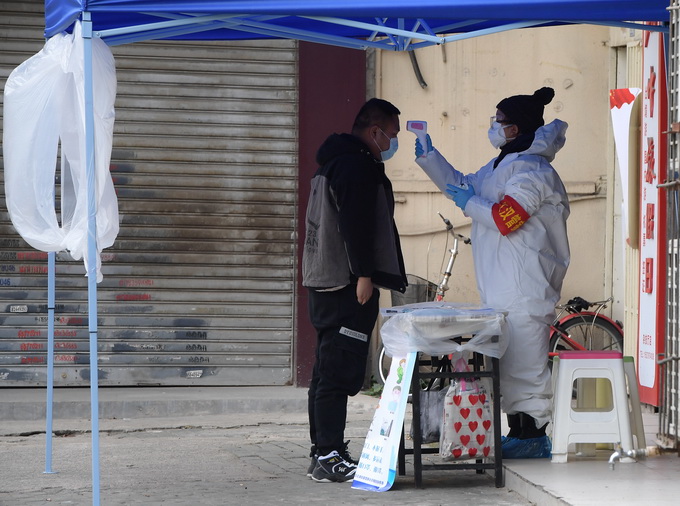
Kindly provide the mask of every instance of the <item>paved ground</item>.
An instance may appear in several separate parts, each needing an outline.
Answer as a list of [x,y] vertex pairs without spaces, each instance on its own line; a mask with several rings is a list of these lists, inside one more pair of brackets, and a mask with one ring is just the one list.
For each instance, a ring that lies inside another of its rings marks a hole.
[[[305,476],[309,448],[306,420],[301,406],[304,400],[298,394],[287,405],[299,412],[247,413],[106,419],[100,420],[100,498],[103,505],[167,504],[177,505],[284,504],[407,504],[430,505],[451,504],[489,506],[532,504],[506,488],[495,489],[491,475],[478,475],[473,471],[429,471],[423,475],[425,488],[415,489],[410,466],[405,477],[398,477],[392,490],[382,493],[353,490],[349,484],[323,484],[314,482]],[[57,474],[45,474],[45,445],[44,420],[3,420],[0,416],[0,505],[66,504],[75,505],[92,504],[91,450],[92,444],[89,421],[81,419],[55,420],[54,429],[59,435],[53,439],[52,468]],[[372,417],[375,399],[363,396],[353,401],[346,437],[351,440],[350,452],[358,456]]]
[[[680,492],[680,457],[676,451],[630,464],[618,463],[614,471],[607,465],[612,449],[598,449],[596,457],[582,457],[571,454],[567,464],[552,464],[548,459],[504,460],[506,488],[495,489],[492,475],[476,475],[474,471],[424,471],[422,489],[415,489],[408,455],[406,476],[399,476],[391,491],[380,493],[353,490],[349,484],[318,484],[304,476],[309,462],[306,416],[306,390],[292,387],[100,388],[100,497],[102,505],[133,505],[162,504],[173,505],[312,504],[377,504],[495,506],[578,506],[633,505],[676,506]],[[56,474],[45,474],[45,389],[0,389],[0,506],[54,504],[93,505],[91,464],[90,401],[89,389],[55,389],[52,467]],[[358,457],[376,405],[376,398],[361,394],[351,400],[347,434],[353,456]],[[654,445],[658,418],[652,413],[643,413],[647,445]]]

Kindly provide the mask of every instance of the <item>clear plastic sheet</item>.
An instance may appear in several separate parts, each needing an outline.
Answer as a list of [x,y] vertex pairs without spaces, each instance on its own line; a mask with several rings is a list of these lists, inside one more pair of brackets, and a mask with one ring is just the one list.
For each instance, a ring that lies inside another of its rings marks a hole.
[[[4,91],[3,147],[6,203],[14,228],[28,244],[41,251],[68,251],[74,259],[84,258],[87,269],[88,203],[86,161],[83,39],[78,21],[73,34],[59,34],[49,39],[41,51],[17,67],[9,76]],[[97,234],[97,279],[102,280],[100,252],[113,244],[119,229],[118,203],[109,169],[112,144],[116,87],[115,61],[108,46],[98,38],[93,38],[93,61],[95,164],[95,191]],[[58,219],[55,207],[55,177],[59,147],[61,150],[61,215]]]
[[[500,359],[507,347],[507,337],[503,332],[505,313],[492,308],[466,304],[443,302],[426,302],[394,307],[380,310],[386,320],[379,331],[388,356],[402,356],[409,352],[418,351],[433,355],[441,355],[465,351],[472,351]],[[453,340],[464,336],[460,343]]]

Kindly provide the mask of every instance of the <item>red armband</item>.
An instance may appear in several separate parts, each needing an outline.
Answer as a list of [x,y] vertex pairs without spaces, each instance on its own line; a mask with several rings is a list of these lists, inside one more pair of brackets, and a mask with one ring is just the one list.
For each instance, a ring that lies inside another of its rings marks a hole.
[[518,229],[529,219],[529,215],[516,200],[506,195],[500,202],[492,206],[492,216],[500,233],[504,236]]

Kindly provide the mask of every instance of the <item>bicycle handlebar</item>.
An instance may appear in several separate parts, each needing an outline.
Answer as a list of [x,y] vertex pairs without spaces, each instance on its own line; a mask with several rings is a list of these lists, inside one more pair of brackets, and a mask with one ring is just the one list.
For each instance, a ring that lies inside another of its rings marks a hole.
[[437,213],[446,225],[446,229],[454,238],[461,239],[466,244],[471,244],[471,239],[454,231],[454,228],[451,222],[440,213]]

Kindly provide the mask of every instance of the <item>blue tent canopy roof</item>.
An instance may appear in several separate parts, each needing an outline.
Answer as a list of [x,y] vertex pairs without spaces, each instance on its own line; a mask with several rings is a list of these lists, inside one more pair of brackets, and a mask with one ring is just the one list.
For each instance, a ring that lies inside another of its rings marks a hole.
[[[569,23],[589,23],[623,26],[628,22],[669,22],[668,0],[313,0],[45,0],[47,37],[68,29],[86,11],[91,14],[94,32],[111,45],[150,39],[189,39],[208,40],[221,39],[290,38],[360,48],[372,46],[395,50],[411,49],[477,35],[516,28]],[[440,34],[457,34],[449,37]]]

